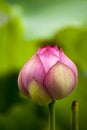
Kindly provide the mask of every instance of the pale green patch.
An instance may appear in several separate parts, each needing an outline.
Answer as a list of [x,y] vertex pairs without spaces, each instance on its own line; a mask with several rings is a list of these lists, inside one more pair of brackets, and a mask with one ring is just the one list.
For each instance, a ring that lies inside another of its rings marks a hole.
[[53,100],[51,98],[41,86],[33,79],[29,84],[28,86],[28,90],[31,97],[35,102],[41,105],[44,105],[49,103]]
[[73,73],[72,70],[69,70],[71,69],[66,66],[62,64],[58,63],[54,68],[52,71],[54,72],[52,72],[53,76],[52,74],[53,77],[52,78],[54,81],[56,86],[56,90],[58,93],[58,98],[61,98],[67,96],[70,92],[71,94],[72,89],[72,85],[73,87],[75,83],[75,78]]

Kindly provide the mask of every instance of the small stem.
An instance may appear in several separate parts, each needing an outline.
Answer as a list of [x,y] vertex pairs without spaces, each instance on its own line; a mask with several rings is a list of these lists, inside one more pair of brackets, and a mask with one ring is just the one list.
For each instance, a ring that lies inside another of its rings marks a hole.
[[78,102],[77,101],[73,101],[72,106],[72,130],[78,130]]
[[55,101],[52,101],[49,105],[49,130],[55,130]]

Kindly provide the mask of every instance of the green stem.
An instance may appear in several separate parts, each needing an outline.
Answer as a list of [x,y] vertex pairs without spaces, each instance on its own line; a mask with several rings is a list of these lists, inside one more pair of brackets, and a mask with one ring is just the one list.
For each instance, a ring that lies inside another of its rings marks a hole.
[[52,101],[49,105],[49,130],[55,130],[55,101]]
[[78,130],[78,102],[77,101],[73,101],[72,106],[72,130]]

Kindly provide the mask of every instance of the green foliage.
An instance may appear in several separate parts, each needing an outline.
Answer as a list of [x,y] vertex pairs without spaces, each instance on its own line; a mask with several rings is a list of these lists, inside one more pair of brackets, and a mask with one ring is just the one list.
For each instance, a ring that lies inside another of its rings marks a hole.
[[[79,104],[79,130],[87,130],[87,123],[86,125],[87,118],[87,112],[86,114],[87,105],[86,101],[87,95],[87,59],[87,27],[86,23],[87,9],[87,1],[82,0],[70,1],[66,0],[66,4],[64,0],[58,1],[54,0],[54,1],[50,0],[50,5],[48,0],[43,1],[39,0],[26,1],[18,0],[20,1],[14,0],[9,0],[5,2],[0,1],[0,130],[20,130],[18,129],[25,130],[46,130],[48,126],[47,125],[48,117],[47,110],[47,106],[41,107],[33,103],[33,101],[26,98],[21,94],[18,89],[17,82],[18,73],[20,69],[23,65],[36,51],[39,47],[44,46],[48,44],[53,45],[58,45],[58,47],[63,49],[66,54],[75,62],[78,68],[79,76],[77,88],[75,92],[67,98],[57,101],[56,102],[56,125],[57,129],[62,130],[66,129],[70,130],[70,124],[71,104],[73,100],[78,100]],[[25,23],[28,23],[27,28]],[[28,22],[26,21],[28,17]]]

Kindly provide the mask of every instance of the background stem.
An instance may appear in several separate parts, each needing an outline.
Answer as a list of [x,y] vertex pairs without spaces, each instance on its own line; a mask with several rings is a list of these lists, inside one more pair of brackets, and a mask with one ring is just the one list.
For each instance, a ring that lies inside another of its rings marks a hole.
[[52,101],[49,105],[49,130],[55,130],[55,101]]
[[78,130],[78,102],[77,101],[73,101],[72,106],[72,130]]

